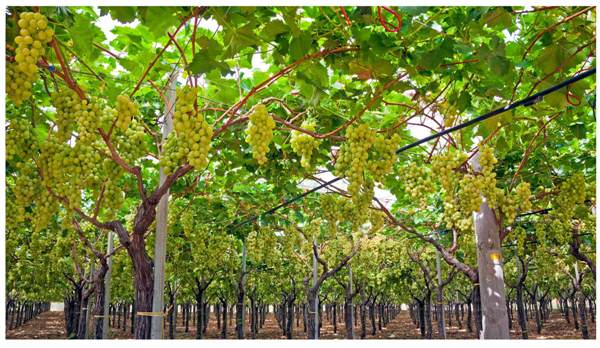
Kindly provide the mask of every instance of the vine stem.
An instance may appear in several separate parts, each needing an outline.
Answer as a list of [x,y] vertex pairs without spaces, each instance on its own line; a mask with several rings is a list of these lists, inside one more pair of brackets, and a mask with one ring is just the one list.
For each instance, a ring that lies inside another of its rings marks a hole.
[[594,8],[594,6],[589,6],[567,17],[560,21],[555,23],[549,27],[546,28],[538,33],[534,39],[529,45],[523,55],[522,59],[526,59],[525,58],[528,54],[536,42],[547,32],[557,27],[558,26],[570,21]]
[[346,128],[355,122],[381,98],[384,92],[390,88],[396,83],[408,75],[408,72],[401,73],[395,78],[387,82],[369,101],[362,110],[358,112],[354,117],[335,129],[323,135],[325,137],[329,137],[337,133]]
[[240,101],[233,105],[216,120],[214,124],[217,124],[225,118],[228,114],[230,115],[228,119],[220,129],[216,131],[216,134],[223,132],[226,128],[230,126],[234,120],[235,116],[241,107],[247,103],[250,97],[267,87],[277,80],[291,71],[301,64],[306,61],[323,57],[332,54],[353,51],[358,51],[359,47],[351,47],[345,46],[332,49],[319,51],[319,52],[307,55],[292,63],[282,69],[259,84],[253,87]]
[[189,64],[186,57],[185,52],[179,44],[176,39],[174,35],[168,32],[167,31],[167,35],[171,38],[170,39],[174,44],[180,53],[181,56],[187,71],[188,71],[188,83],[192,86],[193,86],[192,79],[192,75],[189,70]]
[[70,88],[74,90],[82,100],[85,99],[85,93],[77,84],[73,79],[70,72],[70,69],[64,58],[64,57],[58,45],[57,39],[53,37],[52,42],[51,40],[50,45],[53,49],[64,73],[64,81],[68,84]]
[[140,87],[142,83],[150,71],[154,66],[158,60],[164,53],[173,41],[173,37],[180,31],[190,18],[201,13],[201,11],[206,9],[203,7],[198,7],[193,13],[183,18],[181,22],[172,35],[169,33],[169,39],[158,54],[155,57],[146,68],[130,94],[130,98],[134,98],[133,97]]
[[534,149],[533,143],[546,127],[554,120],[560,116],[563,112],[557,112],[551,116],[549,120],[544,123],[538,130],[529,143],[525,151],[517,169],[514,174],[511,180],[508,191],[511,192],[516,182],[516,179],[522,170],[529,157]]

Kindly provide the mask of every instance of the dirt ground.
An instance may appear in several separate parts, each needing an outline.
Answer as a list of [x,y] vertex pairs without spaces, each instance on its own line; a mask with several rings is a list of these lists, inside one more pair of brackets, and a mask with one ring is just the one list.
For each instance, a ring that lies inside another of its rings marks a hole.
[[[64,339],[66,335],[64,327],[64,317],[63,312],[46,312],[18,328],[7,331],[6,339]],[[554,312],[544,325],[541,334],[535,333],[535,320],[528,321],[528,330],[530,339],[581,339],[581,331],[575,330],[572,323],[568,325],[559,312]],[[396,318],[374,336],[367,334],[367,339],[420,339],[420,332],[411,321],[407,311],[402,311]],[[262,339],[284,339],[282,332],[279,328],[273,314],[269,314],[263,328],[259,330],[257,338]],[[321,339],[345,339],[345,329],[343,323],[338,323],[336,333],[333,332],[333,325],[326,319],[321,332]],[[451,327],[447,328],[447,337],[451,339],[474,339],[476,334],[467,332],[465,322],[462,329],[458,328],[454,319]],[[195,328],[190,320],[189,327],[189,332],[186,333],[184,324],[179,316],[176,335],[176,339],[195,339]],[[126,330],[111,328],[110,338],[118,339],[129,339],[133,337],[130,332],[129,321]],[[217,330],[213,313],[207,331],[207,338],[220,338],[220,330]],[[294,338],[304,339],[307,334],[303,332],[302,321],[297,328],[294,322]],[[228,326],[228,339],[235,339],[234,318]],[[517,339],[521,338],[520,331],[516,329],[518,325],[514,321],[511,337]],[[596,338],[596,324],[589,322],[590,338]],[[355,337],[359,337],[361,328],[358,324],[355,328]],[[437,327],[434,321],[434,337],[437,333]],[[367,322],[367,333],[371,327]],[[164,332],[168,334],[168,325]]]

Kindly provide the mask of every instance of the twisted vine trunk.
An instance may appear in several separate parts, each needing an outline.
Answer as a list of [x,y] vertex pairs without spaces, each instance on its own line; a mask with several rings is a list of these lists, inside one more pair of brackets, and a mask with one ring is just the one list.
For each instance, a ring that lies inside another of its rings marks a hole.
[[525,310],[523,302],[523,285],[519,284],[516,289],[516,299],[518,316],[518,320],[521,331],[521,335],[523,339],[528,339],[527,323],[525,316]]
[[103,317],[104,314],[105,296],[106,287],[105,289],[105,277],[108,270],[108,264],[105,259],[101,261],[101,267],[98,272],[97,276],[94,282],[95,303],[93,311],[94,319],[94,328],[95,326],[94,335],[95,339],[102,339],[103,337],[104,320],[108,320]]
[[318,334],[315,327],[315,310],[317,310],[317,300],[316,291],[318,290],[311,287],[307,293],[307,304],[308,302],[307,311],[307,335],[308,339],[314,339],[316,334]]

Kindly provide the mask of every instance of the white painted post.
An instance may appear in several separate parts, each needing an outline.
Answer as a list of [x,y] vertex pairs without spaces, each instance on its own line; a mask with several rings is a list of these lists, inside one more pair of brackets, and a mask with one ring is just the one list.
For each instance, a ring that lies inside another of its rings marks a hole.
[[[166,244],[168,224],[168,209],[169,191],[162,197],[157,205],[154,265],[154,278],[153,295],[152,312],[162,312],[164,304],[164,288],[165,274]],[[173,116],[174,112],[176,95],[175,90],[177,77],[180,70],[176,70],[171,76],[168,85],[168,89],[166,94],[165,106],[164,123],[162,131],[162,143],[165,144],[167,138],[173,127]],[[151,323],[151,339],[162,339],[163,329],[163,316],[153,316]],[[159,183],[162,184],[167,179],[162,166],[159,170]]]
[[[482,331],[480,335],[480,339],[509,339],[508,316],[506,306],[506,300],[503,270],[501,246],[499,235],[500,227],[493,212],[486,202],[485,197],[478,212],[473,213],[477,251],[478,268],[482,317]],[[478,161],[479,157],[479,152],[471,160],[472,166],[476,172],[482,171]]]
[[[314,314],[315,318],[314,321],[315,325],[314,329],[315,331],[314,339],[318,341],[319,331],[319,295],[318,297],[319,292],[318,289],[315,295],[315,303]],[[318,282],[318,267],[317,258],[314,252],[313,254],[313,286],[316,287]],[[316,237],[313,237],[313,242],[316,246]]]
[[445,322],[443,300],[442,285],[441,262],[441,258],[439,250],[436,249],[436,261],[437,283],[438,283],[437,290],[436,304],[437,308],[439,337],[446,340],[446,335]]
[[[102,339],[108,339],[109,327],[109,307],[111,299],[111,280],[112,260],[112,256],[110,256],[107,261],[108,265],[108,269],[104,281],[105,290],[104,297],[103,320]],[[113,232],[109,230],[108,235],[108,239],[107,254],[111,254],[113,251]]]

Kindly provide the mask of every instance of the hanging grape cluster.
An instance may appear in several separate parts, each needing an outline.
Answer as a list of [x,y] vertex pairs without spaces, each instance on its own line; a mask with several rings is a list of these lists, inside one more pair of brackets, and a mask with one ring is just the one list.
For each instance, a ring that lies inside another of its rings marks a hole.
[[175,132],[170,134],[164,147],[160,162],[166,173],[170,175],[185,158],[190,165],[197,169],[203,169],[208,163],[208,153],[210,149],[213,132],[212,128],[198,111],[196,103],[197,95],[197,88],[186,86],[177,90],[177,98],[173,122]]
[[116,127],[124,131],[127,130],[133,118],[138,112],[138,107],[128,96],[120,95],[117,98],[117,108],[116,106],[117,114],[117,119],[115,123]]
[[549,214],[552,219],[549,231],[554,238],[561,244],[568,243],[573,227],[572,220],[576,216],[577,208],[585,202],[586,193],[585,186],[585,177],[580,173],[575,173],[561,184],[559,193],[553,203],[553,209]]
[[113,142],[117,149],[120,156],[124,159],[126,163],[133,164],[148,153],[148,147],[146,141],[146,135],[145,130],[142,124],[136,120],[133,120],[123,133],[113,136]]
[[163,169],[166,174],[173,173],[179,165],[183,164],[187,154],[186,148],[184,144],[176,134],[172,132],[169,134],[163,147],[163,151],[160,158],[160,165]]
[[517,212],[531,209],[529,184],[525,182],[519,184],[512,194],[505,194],[503,190],[497,187],[496,175],[494,168],[497,161],[492,149],[487,146],[481,146],[478,160],[479,168],[472,173],[460,168],[467,161],[468,157],[466,153],[459,153],[450,151],[434,156],[432,160],[432,173],[439,178],[443,194],[444,213],[443,219],[447,227],[466,231],[472,228],[472,213],[479,211],[481,204],[485,201],[491,209],[498,208],[503,215],[505,224],[512,224],[516,218]]
[[30,157],[30,155],[34,153],[37,145],[31,124],[28,120],[20,118],[18,119],[12,119],[9,124],[6,135],[6,160],[11,161],[16,158],[23,160]]
[[[301,156],[301,166],[305,168],[311,168],[310,164],[313,151],[319,144],[319,140],[307,134],[293,129],[290,142],[292,148],[295,153]],[[301,128],[305,129],[309,131],[315,131],[316,127],[316,122],[307,120],[301,124]]]
[[58,127],[56,135],[59,141],[66,141],[71,138],[71,133],[75,128],[76,120],[75,116],[78,109],[81,109],[80,99],[74,91],[70,90],[65,90],[52,94],[52,104],[56,110],[55,124]]
[[53,29],[48,28],[47,18],[40,13],[22,12],[18,24],[20,29],[19,35],[15,37],[15,42],[18,46],[15,50],[15,54],[16,69],[11,67],[7,70],[8,74],[11,79],[7,79],[7,90],[9,96],[18,107],[23,101],[31,96],[31,86],[38,78],[37,60],[44,55],[45,45],[51,41],[54,35]]
[[275,123],[268,113],[266,106],[262,104],[258,104],[253,107],[249,115],[249,122],[245,132],[246,134],[245,141],[251,145],[253,158],[261,165],[265,164],[267,161],[266,155],[269,150],[269,144],[271,143],[273,136],[273,130],[275,127]]
[[532,205],[530,200],[531,192],[529,183],[525,182],[521,182],[515,189],[514,193],[508,196],[504,195],[504,194],[500,196],[501,208],[502,213],[504,214],[505,224],[508,225],[512,224],[515,220],[518,212],[521,212],[531,210]]
[[84,99],[80,101],[80,103],[75,105],[75,116],[78,127],[78,137],[79,141],[83,141],[89,143],[97,139],[98,129],[101,128],[103,121],[107,119],[112,112],[112,110],[104,106],[98,98],[93,97],[90,102]]
[[386,140],[382,135],[369,128],[367,124],[361,124],[357,126],[351,125],[346,131],[347,140],[342,145],[340,149],[340,154],[335,165],[335,171],[336,175],[347,177],[349,182],[348,191],[353,196],[358,195],[369,177],[373,180],[380,180],[391,171],[393,164],[396,159],[396,150],[400,141],[400,137],[396,134]]
[[352,196],[357,196],[365,180],[365,172],[369,155],[369,150],[372,146],[376,136],[375,131],[370,129],[367,124],[361,124],[357,126],[349,126],[346,132],[347,141],[342,144],[340,149],[340,153],[335,165],[336,175],[347,177],[349,182],[348,191]]
[[427,205],[427,197],[435,192],[435,187],[433,184],[431,176],[425,165],[418,165],[414,162],[411,162],[400,171],[400,179],[403,183],[406,190],[412,199],[419,199],[420,206],[423,210]]

